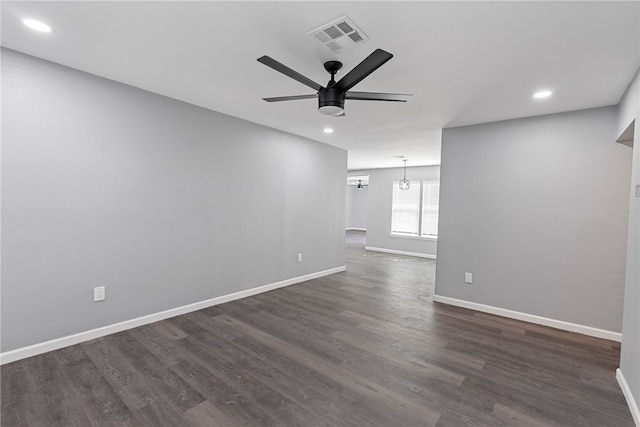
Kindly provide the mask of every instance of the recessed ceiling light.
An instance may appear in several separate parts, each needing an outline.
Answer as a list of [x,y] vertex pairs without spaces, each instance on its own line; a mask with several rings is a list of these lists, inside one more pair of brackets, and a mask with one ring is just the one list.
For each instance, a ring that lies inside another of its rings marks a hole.
[[543,90],[535,93],[534,93],[533,97],[537,99],[540,99],[550,97],[552,94],[552,92],[548,90]]
[[331,128],[324,128],[323,131],[324,133],[329,134],[333,133],[335,131]]
[[23,19],[23,24],[32,29],[41,32],[47,32],[45,33],[51,32],[51,27],[44,23],[43,22],[31,19]]

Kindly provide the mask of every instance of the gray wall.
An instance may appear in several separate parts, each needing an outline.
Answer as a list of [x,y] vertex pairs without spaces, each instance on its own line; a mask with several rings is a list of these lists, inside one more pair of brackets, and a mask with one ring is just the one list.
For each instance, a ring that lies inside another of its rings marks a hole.
[[[388,168],[386,169],[376,169],[360,171],[349,171],[349,175],[369,175],[368,200],[367,209],[368,213],[367,222],[367,246],[422,254],[426,255],[435,256],[437,243],[435,240],[416,239],[397,237],[390,237],[392,204],[392,183],[403,178],[403,168]],[[425,166],[421,167],[407,167],[407,178],[411,181],[438,181],[440,177],[440,166]]]
[[367,228],[367,214],[368,192],[368,186],[364,186],[358,190],[357,186],[351,185],[347,185],[346,216],[346,228],[365,229]]
[[[443,130],[439,237],[435,294],[616,332],[621,332],[625,269],[631,159],[630,148],[615,142],[616,107],[587,110]],[[473,272],[473,284],[464,284],[464,272]]]
[[[4,49],[2,53],[2,342],[2,352],[230,293],[344,265],[346,151],[301,138]],[[92,287],[106,284],[106,302],[92,302]],[[297,264],[296,253],[303,252],[305,261]]]
[[618,123],[616,136],[620,135],[635,118],[635,136],[633,146],[633,160],[631,186],[628,196],[630,201],[627,249],[627,258],[625,288],[623,324],[622,329],[623,334],[621,352],[621,363],[620,368],[629,386],[637,406],[640,407],[640,198],[635,197],[635,186],[640,185],[640,77],[637,73],[634,79],[619,105]]

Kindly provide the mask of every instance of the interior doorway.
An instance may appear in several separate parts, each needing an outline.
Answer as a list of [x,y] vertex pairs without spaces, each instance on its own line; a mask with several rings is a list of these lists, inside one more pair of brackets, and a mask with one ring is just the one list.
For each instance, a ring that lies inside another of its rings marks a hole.
[[368,211],[368,199],[369,177],[368,175],[347,176],[346,207],[346,236],[347,244],[352,245],[356,245],[364,247],[366,244],[366,238]]

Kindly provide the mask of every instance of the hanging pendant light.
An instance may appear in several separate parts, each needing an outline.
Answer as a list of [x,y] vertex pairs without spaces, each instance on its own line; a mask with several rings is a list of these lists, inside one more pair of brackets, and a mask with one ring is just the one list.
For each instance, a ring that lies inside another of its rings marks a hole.
[[406,179],[406,165],[407,159],[403,159],[404,165],[404,177],[403,179],[399,181],[399,186],[400,190],[408,190],[410,187],[410,181]]

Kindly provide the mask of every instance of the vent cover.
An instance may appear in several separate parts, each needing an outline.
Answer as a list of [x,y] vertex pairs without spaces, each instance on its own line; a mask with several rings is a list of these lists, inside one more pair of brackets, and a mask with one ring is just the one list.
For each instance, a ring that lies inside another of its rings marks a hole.
[[369,39],[353,22],[349,17],[343,17],[321,26],[307,33],[310,36],[321,43],[333,52],[337,52],[343,49],[355,46]]

